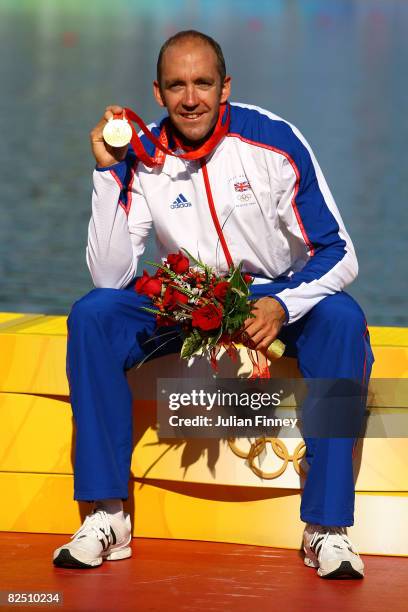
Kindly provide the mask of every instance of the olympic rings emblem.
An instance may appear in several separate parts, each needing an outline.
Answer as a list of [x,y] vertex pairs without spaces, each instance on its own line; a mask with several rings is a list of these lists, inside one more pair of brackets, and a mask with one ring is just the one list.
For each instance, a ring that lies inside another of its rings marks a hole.
[[239,193],[241,194],[237,195],[237,199],[242,202],[249,202],[252,198],[253,200],[253,196],[252,192],[248,193]]
[[[237,445],[234,437],[228,440],[229,447],[236,456],[248,460],[248,464],[251,470],[258,476],[264,479],[273,479],[278,477],[285,472],[290,461],[292,461],[295,470],[299,475],[303,470],[300,464],[300,460],[305,456],[306,450],[306,446],[303,441],[298,444],[291,455],[288,449],[283,441],[277,438],[267,437],[257,439],[252,443],[248,452],[241,450]],[[266,446],[269,443],[276,456],[283,460],[283,463],[278,470],[271,472],[266,472],[261,469],[255,464],[255,460],[266,447]]]

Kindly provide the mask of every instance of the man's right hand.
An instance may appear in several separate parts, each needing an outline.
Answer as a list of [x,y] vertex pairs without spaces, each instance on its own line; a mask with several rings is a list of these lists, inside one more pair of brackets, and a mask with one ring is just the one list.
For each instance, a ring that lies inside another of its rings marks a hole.
[[110,166],[123,160],[127,154],[128,145],[121,147],[112,147],[105,142],[103,138],[103,129],[107,122],[115,115],[122,115],[123,109],[121,106],[114,105],[106,107],[103,117],[90,133],[90,138],[92,150],[94,156],[97,164],[101,168]]

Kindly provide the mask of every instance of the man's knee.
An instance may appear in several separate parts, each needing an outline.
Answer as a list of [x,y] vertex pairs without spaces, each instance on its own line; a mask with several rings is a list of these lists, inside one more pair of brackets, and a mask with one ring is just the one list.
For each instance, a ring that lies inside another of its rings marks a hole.
[[74,303],[71,309],[68,319],[68,327],[76,326],[80,323],[88,322],[102,318],[108,314],[113,314],[118,307],[118,296],[119,290],[100,288],[92,290]]
[[319,322],[325,330],[330,331],[354,332],[360,334],[364,334],[366,327],[366,320],[363,311],[355,300],[348,294],[344,292],[340,292],[329,296],[320,301],[312,310],[311,315],[315,321]]

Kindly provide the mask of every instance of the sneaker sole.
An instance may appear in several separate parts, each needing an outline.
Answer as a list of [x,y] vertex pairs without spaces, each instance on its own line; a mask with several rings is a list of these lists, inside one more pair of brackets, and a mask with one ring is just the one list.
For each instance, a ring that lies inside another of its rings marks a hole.
[[56,567],[60,567],[70,569],[91,569],[95,567],[99,567],[103,562],[103,560],[113,561],[131,557],[132,551],[130,547],[126,547],[126,548],[114,551],[105,556],[95,559],[93,563],[86,563],[75,558],[67,548],[61,550],[58,555],[53,561],[53,563]]
[[356,579],[360,579],[364,578],[364,570],[356,570],[353,566],[350,561],[342,561],[338,567],[334,570],[328,573],[323,573],[320,567],[317,571],[318,575],[322,578],[326,579],[349,578]]
[[72,556],[69,549],[62,549],[59,553],[57,557],[53,560],[53,564],[57,567],[69,568],[78,569],[87,569],[100,566],[102,563],[102,558],[95,560],[95,564],[88,564],[81,561]]
[[119,560],[131,557],[132,555],[132,550],[130,547],[126,547],[121,549],[113,551],[106,556],[102,555],[104,559],[109,560]]

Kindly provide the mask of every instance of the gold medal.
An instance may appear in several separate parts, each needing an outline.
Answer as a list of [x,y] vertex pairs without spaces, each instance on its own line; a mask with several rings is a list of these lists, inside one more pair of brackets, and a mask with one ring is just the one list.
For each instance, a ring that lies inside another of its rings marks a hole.
[[113,147],[122,147],[127,145],[131,141],[132,135],[132,131],[131,127],[129,123],[126,119],[110,119],[105,126],[103,130],[103,137],[106,143]]

